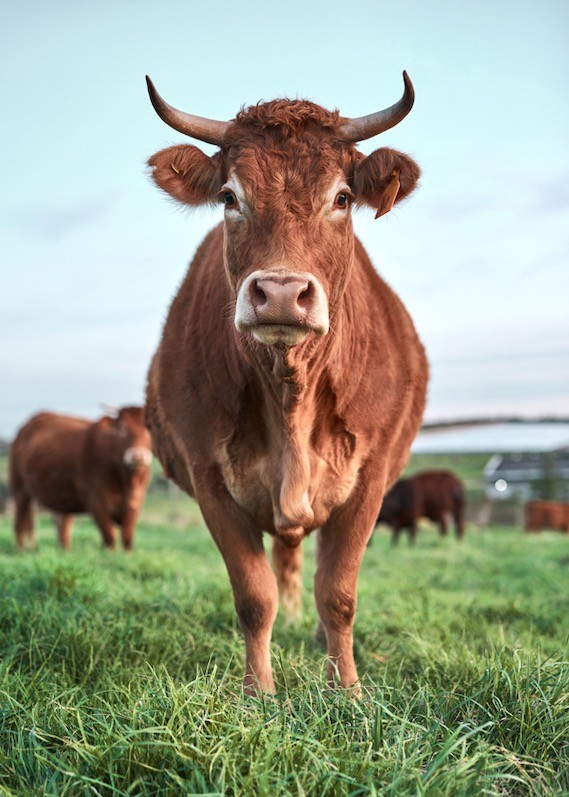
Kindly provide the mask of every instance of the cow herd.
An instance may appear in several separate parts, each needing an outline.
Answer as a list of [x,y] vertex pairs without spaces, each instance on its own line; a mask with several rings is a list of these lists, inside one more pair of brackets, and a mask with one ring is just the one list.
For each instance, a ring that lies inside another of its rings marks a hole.
[[[13,445],[10,479],[16,508],[16,540],[20,547],[33,539],[32,500],[36,500],[54,512],[62,546],[69,547],[72,514],[89,511],[109,548],[115,545],[115,525],[119,525],[124,548],[131,549],[135,523],[147,487],[152,448],[167,476],[196,500],[227,567],[246,650],[244,686],[247,692],[274,691],[269,645],[279,598],[293,613],[298,603],[303,538],[318,529],[315,601],[328,652],[328,680],[358,691],[358,676],[352,652],[358,571],[386,493],[403,469],[422,419],[428,375],[426,354],[404,305],[374,269],[352,226],[352,208],[361,205],[382,216],[414,190],[421,172],[410,156],[384,146],[364,156],[355,145],[400,123],[412,108],[415,92],[404,72],[404,94],[391,108],[350,119],[305,100],[274,100],[243,109],[230,121],[212,120],[177,110],[164,101],[148,79],[149,98],[161,119],[179,132],[218,147],[211,157],[194,145],[176,145],[156,153],[148,162],[157,187],[185,206],[220,203],[225,219],[203,241],[169,310],[160,342],[149,369],[145,409],[127,407],[94,423],[45,413],[32,418],[20,431]],[[382,512],[397,536],[403,527],[414,537],[418,516],[452,512],[462,537],[462,492],[451,479],[447,504],[433,508],[429,498],[432,483],[406,485]],[[265,553],[263,533],[272,535],[272,568]]]

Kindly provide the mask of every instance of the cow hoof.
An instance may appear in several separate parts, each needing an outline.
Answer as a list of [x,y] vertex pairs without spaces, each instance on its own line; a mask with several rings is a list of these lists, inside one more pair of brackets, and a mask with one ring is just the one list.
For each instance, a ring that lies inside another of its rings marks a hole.
[[272,695],[276,694],[276,689],[274,683],[268,683],[262,687],[258,680],[250,675],[245,675],[243,682],[243,691],[246,696],[260,698],[266,695]]
[[361,686],[359,682],[344,688],[347,696],[355,700],[361,701],[363,698],[363,692]]

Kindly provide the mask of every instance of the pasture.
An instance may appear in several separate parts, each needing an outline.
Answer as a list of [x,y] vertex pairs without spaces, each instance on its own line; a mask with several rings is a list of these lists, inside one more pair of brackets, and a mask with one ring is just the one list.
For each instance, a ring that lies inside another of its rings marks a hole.
[[363,561],[354,647],[366,694],[361,703],[324,686],[324,654],[312,637],[316,619],[310,591],[313,572],[312,539],[305,543],[304,616],[299,626],[287,627],[278,617],[272,646],[279,695],[257,699],[243,697],[240,684],[244,651],[225,568],[193,503],[185,498],[173,503],[155,495],[148,498],[132,554],[102,552],[98,533],[88,519],[76,522],[72,552],[60,553],[49,518],[41,517],[37,552],[15,553],[9,519],[0,519],[0,795],[186,795],[193,794],[278,795],[547,795],[569,793],[568,538],[551,533],[525,535],[517,528],[468,528],[465,543],[439,539],[433,528],[421,529],[415,549],[402,542],[392,549],[387,531],[378,532]]

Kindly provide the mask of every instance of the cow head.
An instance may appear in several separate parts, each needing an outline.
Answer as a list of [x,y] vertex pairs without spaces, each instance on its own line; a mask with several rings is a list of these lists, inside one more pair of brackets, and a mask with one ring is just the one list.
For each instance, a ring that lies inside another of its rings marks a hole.
[[383,147],[367,157],[357,151],[354,143],[380,133],[398,123],[410,111],[414,100],[412,84],[404,72],[405,91],[400,101],[387,110],[356,119],[345,119],[308,101],[277,100],[243,109],[232,122],[213,121],[181,112],[166,104],[147,78],[151,100],[159,116],[174,128],[197,139],[219,145],[220,149],[210,158],[194,145],[176,146],[158,152],[149,161],[155,183],[177,201],[192,206],[220,201],[225,211],[224,261],[235,302],[234,324],[239,332],[267,345],[280,344],[290,347],[327,336],[347,285],[354,254],[354,239],[351,214],[354,204],[370,205],[382,216],[414,189],[420,173],[418,165],[406,155]]
[[130,470],[137,470],[141,467],[150,465],[152,460],[151,441],[150,433],[145,425],[144,416],[144,407],[128,406],[118,409],[107,408],[109,414],[100,421],[118,439],[122,453],[122,462]]

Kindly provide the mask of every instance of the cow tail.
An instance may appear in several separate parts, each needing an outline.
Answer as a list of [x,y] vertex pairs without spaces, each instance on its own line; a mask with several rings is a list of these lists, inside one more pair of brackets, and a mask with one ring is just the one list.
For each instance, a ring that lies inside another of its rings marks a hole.
[[293,548],[288,547],[275,536],[273,540],[272,553],[273,567],[276,575],[281,605],[284,611],[286,621],[290,623],[299,619],[301,615],[302,569],[302,547],[299,545]]

